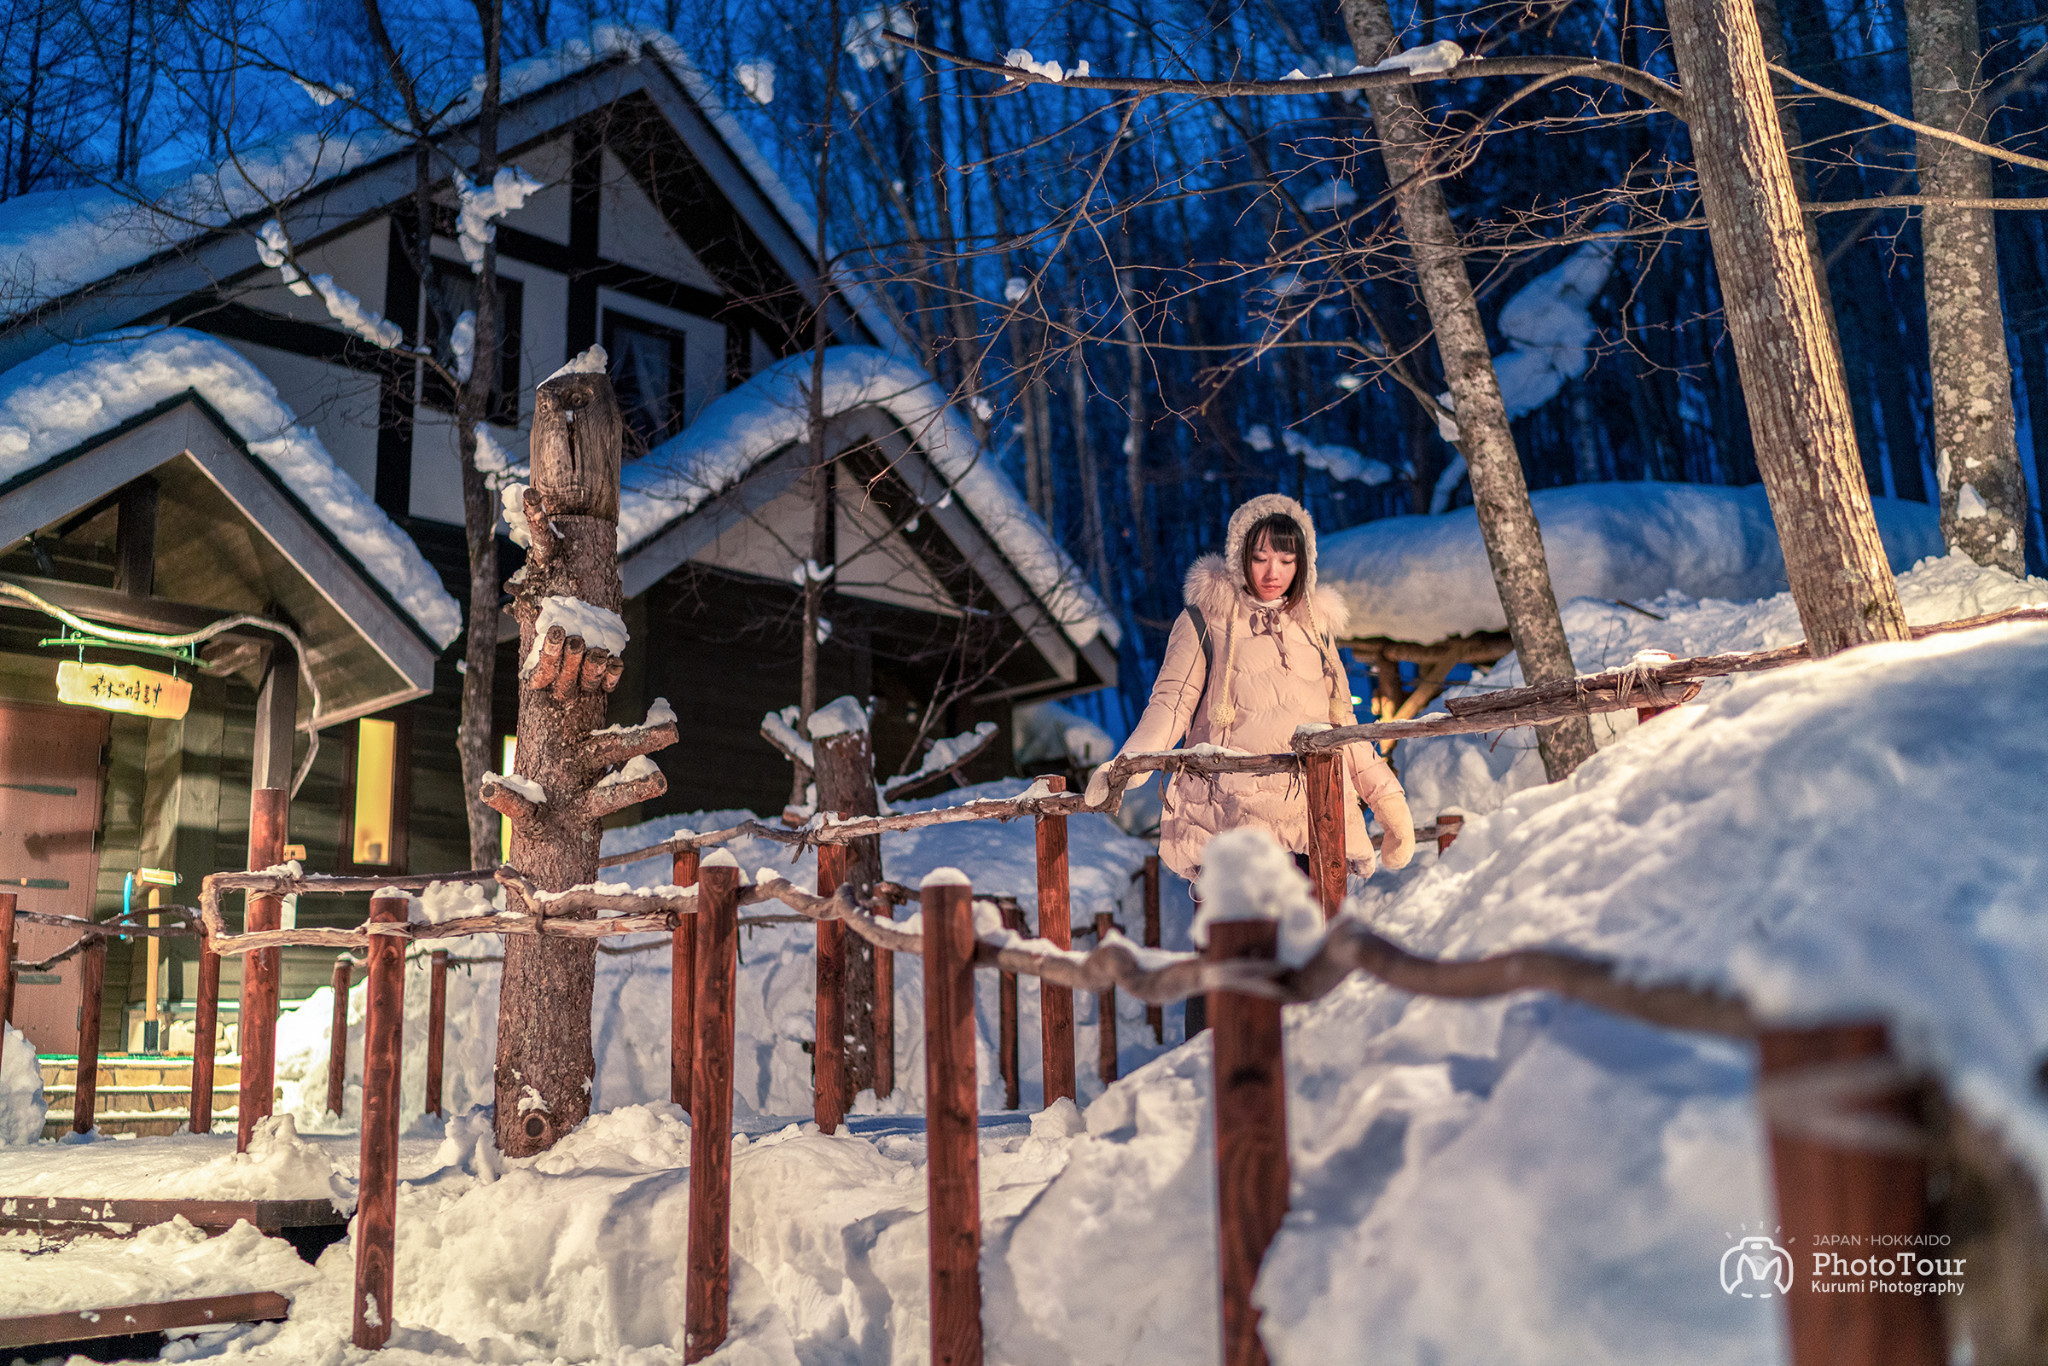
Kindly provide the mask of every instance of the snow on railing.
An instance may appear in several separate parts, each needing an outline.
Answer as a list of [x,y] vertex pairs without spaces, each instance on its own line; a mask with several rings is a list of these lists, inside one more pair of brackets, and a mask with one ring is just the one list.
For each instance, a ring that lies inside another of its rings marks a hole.
[[[372,1090],[382,1116],[395,1118],[403,942],[489,933],[591,938],[669,932],[678,964],[672,994],[672,1093],[692,1110],[692,1224],[685,1331],[696,1357],[722,1343],[729,1256],[729,1148],[734,949],[742,905],[779,901],[794,913],[758,919],[817,923],[822,965],[828,938],[848,929],[876,948],[878,971],[902,951],[925,961],[934,1325],[979,1323],[972,989],[963,985],[977,966],[1042,981],[1047,1101],[1072,1094],[1072,1018],[1052,1009],[1070,991],[1125,991],[1154,1006],[1213,992],[1221,1236],[1226,1320],[1246,1321],[1257,1264],[1287,1208],[1286,1142],[1269,1131],[1286,1108],[1279,1005],[1317,1000],[1360,971],[1404,992],[1468,1001],[1539,989],[1655,1025],[1754,1040],[1761,1046],[1764,1108],[1775,1151],[1800,1155],[1779,1189],[1779,1215],[1788,1234],[1818,1233],[1833,1200],[1856,1199],[1904,1228],[1926,1219],[1926,1181],[1897,1178],[1900,1151],[1925,1164],[1923,1128],[1891,1116],[1925,1088],[1893,1058],[1880,1024],[1789,1030],[1768,1024],[1741,998],[1688,981],[1653,981],[1613,960],[1538,947],[1456,962],[1419,957],[1343,911],[1342,783],[1329,780],[1343,745],[1426,735],[1505,729],[1593,711],[1666,708],[1693,697],[1705,677],[1780,667],[1807,658],[1804,646],[1686,660],[1639,660],[1620,670],[1452,702],[1445,716],[1300,731],[1289,754],[1253,755],[1198,750],[1124,755],[1110,762],[1112,794],[1137,772],[1302,773],[1309,812],[1311,888],[1287,893],[1322,910],[1321,935],[1278,955],[1279,922],[1247,892],[1258,879],[1220,880],[1204,892],[1216,905],[1204,955],[1138,946],[1101,916],[1090,952],[1067,946],[1065,817],[1095,808],[1044,780],[1018,796],[905,815],[840,820],[820,815],[794,830],[752,822],[608,857],[605,866],[668,853],[674,880],[651,890],[601,882],[547,892],[511,866],[413,878],[332,878],[279,867],[204,877],[197,916],[209,959],[296,944],[369,949],[375,1048],[366,1046],[363,1207],[386,1210],[361,1235],[372,1254],[391,1257],[393,1163],[370,1161],[372,1145],[395,1144],[395,1123],[370,1124]],[[946,869],[918,890],[879,882],[863,897],[841,875],[848,840],[946,822],[1028,817],[1039,822],[1040,937],[1026,937],[1015,905],[975,894],[967,875]],[[219,903],[232,890],[262,901],[293,894],[373,892],[370,920],[360,928],[229,931]],[[729,852],[699,853],[745,834],[817,849],[828,894],[804,890],[771,870],[749,885]],[[505,910],[416,921],[412,894],[461,883],[494,885],[505,893]],[[820,1127],[835,1127],[844,1113],[842,1052],[818,1048]],[[1914,631],[1919,636],[2019,620],[2048,621],[2048,608],[2025,608]],[[77,922],[83,941],[112,935],[193,933],[191,927]],[[819,973],[819,1020],[842,1020],[833,973]],[[0,892],[0,974],[8,971],[14,895]],[[1463,818],[1449,811],[1424,833],[1448,845]],[[892,907],[917,895],[922,909],[898,923]]]

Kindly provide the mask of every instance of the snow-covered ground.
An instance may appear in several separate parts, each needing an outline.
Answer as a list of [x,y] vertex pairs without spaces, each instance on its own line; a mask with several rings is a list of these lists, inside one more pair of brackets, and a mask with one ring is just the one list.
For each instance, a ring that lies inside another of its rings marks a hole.
[[[2048,964],[2048,626],[2027,624],[1854,651],[1814,664],[1732,680],[1652,725],[1625,729],[1566,783],[1517,791],[1471,820],[1449,855],[1373,881],[1350,909],[1417,951],[1458,957],[1543,943],[1620,956],[1644,976],[1723,982],[1784,1019],[1876,1016],[2037,1174],[2048,1173],[2048,1124],[2032,1081],[2048,1032],[2037,984]],[[1274,1362],[1771,1363],[1785,1359],[1779,1304],[1724,1294],[1716,1267],[1735,1236],[1775,1224],[1749,1054],[1728,1042],[1653,1029],[1535,994],[1479,1003],[1420,1000],[1356,977],[1324,1000],[1286,1012],[1293,1209],[1268,1256],[1257,1293]],[[603,1113],[539,1160],[499,1159],[475,1116],[409,1145],[400,1198],[398,1334],[383,1361],[678,1361],[688,1131],[674,1111],[654,1100]],[[996,1119],[983,1140],[985,1324],[992,1363],[1179,1363],[1216,1359],[1217,1311],[1208,1045],[1200,1038],[1140,1069],[1075,1113]],[[745,1118],[736,1142],[733,1337],[720,1361],[758,1363],[917,1362],[926,1356],[923,1153],[914,1116],[877,1115],[830,1139],[779,1119]],[[312,1270],[277,1269],[295,1314],[284,1327],[224,1330],[217,1350],[256,1361],[345,1361],[348,1251],[337,1246]],[[98,1275],[132,1257],[134,1286],[175,1270],[183,1294],[231,1288],[263,1251],[222,1241],[183,1248],[165,1233],[158,1258],[88,1239],[37,1259],[37,1276]],[[1677,638],[1631,640],[1623,617],[1599,624],[1620,652],[1774,643],[1791,610],[1784,603],[1663,605]],[[1902,584],[1916,619],[1985,611],[2043,590],[1942,560]],[[126,1156],[127,1144],[0,1152],[0,1189],[30,1168]],[[224,1140],[136,1140],[156,1171],[219,1161]],[[761,935],[746,948],[753,981],[802,973]],[[272,1136],[326,1152],[346,1182],[346,1138]],[[907,879],[922,861],[973,861],[926,847],[888,868]],[[0,1288],[20,1264],[17,1244],[0,1244]],[[738,850],[749,868],[781,853]]]
[[[1588,596],[1565,602],[1562,611],[1576,669],[1585,674],[1625,665],[1641,650],[1662,650],[1679,657],[1777,648],[1799,642],[1805,636],[1789,593],[1754,600],[1695,599],[1672,590],[1629,607]],[[1393,759],[1419,821],[1451,807],[1474,813],[1494,810],[1515,793],[1545,782],[1533,732],[1526,731],[1446,737],[1398,746]],[[1987,614],[2019,606],[2048,604],[2048,580],[2016,579],[1997,570],[1981,568],[1960,555],[1926,557],[1896,579],[1909,624],[1923,625]],[[1522,685],[1518,659],[1511,653],[1492,669],[1447,692],[1448,697]],[[1634,711],[1598,714],[1591,719],[1596,740],[1604,746],[1638,725]],[[1708,679],[1694,705],[1701,705],[1740,685],[1733,678]]]

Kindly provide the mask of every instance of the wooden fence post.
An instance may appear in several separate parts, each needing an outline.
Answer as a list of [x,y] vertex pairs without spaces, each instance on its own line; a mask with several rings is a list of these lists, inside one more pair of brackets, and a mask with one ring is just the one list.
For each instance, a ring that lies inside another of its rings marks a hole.
[[[998,1015],[999,1019],[998,1062],[999,1072],[1004,1085],[1004,1109],[1013,1111],[1020,1107],[1021,1078],[1019,1000],[1019,985],[1017,973],[999,970]],[[1021,908],[1012,903],[1001,908],[1005,927],[1020,934],[1027,934]]]
[[[1106,1086],[1118,1080],[1119,1068],[1117,1029],[1117,993],[1112,986],[1098,995],[1098,1079]],[[1111,913],[1098,911],[1095,921],[1097,946],[1101,945],[1109,934],[1117,928]]]
[[[255,1122],[272,1114],[275,1079],[275,1037],[279,1000],[281,948],[267,948],[244,953],[239,1021],[240,1078],[237,1129],[237,1152],[246,1151]],[[283,788],[257,788],[252,794],[247,867],[254,872],[283,863],[287,832],[288,792]],[[252,932],[281,928],[282,897],[250,895],[246,900],[245,929]]]
[[211,1133],[220,986],[220,956],[202,939],[197,992],[189,1129],[196,1134]]
[[724,1343],[728,1323],[735,977],[738,932],[737,899],[740,871],[732,854],[722,848],[703,860],[699,873],[696,996],[685,1317],[685,1360],[694,1363],[712,1354]]
[[1458,813],[1440,813],[1437,817],[1437,847],[1440,855],[1448,850],[1460,834],[1465,817]]
[[[1063,815],[1046,815],[1036,818],[1038,934],[1062,950],[1071,948],[1071,912],[1069,887],[1067,818]],[[1074,1009],[1071,989],[1041,981],[1042,1068],[1042,1105],[1048,1108],[1059,1099],[1076,1097],[1074,1045]],[[1066,791],[1066,780],[1058,775],[1039,778],[1053,794]]]
[[[823,1134],[835,1133],[845,1114],[846,1047],[847,1029],[845,1002],[846,957],[844,924],[837,920],[823,920],[816,924],[813,1066],[814,1118]],[[819,896],[831,896],[847,876],[848,854],[845,845],[821,844],[816,847],[816,885]]]
[[[400,1120],[400,1081],[404,1003],[404,938],[372,932],[367,949],[363,1098],[360,1131],[360,1181],[356,1216],[353,1345],[372,1351],[389,1342],[394,1318],[396,1177]],[[382,897],[371,900],[369,919],[374,924],[404,924],[408,918],[409,898]]]
[[79,1016],[76,1079],[72,1128],[75,1133],[83,1135],[91,1132],[95,1124],[97,1076],[99,1068],[101,1022],[106,956],[106,937],[95,935],[81,954],[81,1002]]
[[[671,1102],[691,1112],[696,972],[695,961],[698,915],[679,915],[672,935],[671,986]],[[693,887],[698,883],[699,852],[694,848],[677,848],[672,855],[672,884],[679,887]]]
[[348,1008],[353,962],[345,952],[335,960],[332,977],[333,1006],[330,1030],[330,1050],[328,1063],[326,1111],[338,1117],[344,1115],[348,1019]]
[[[1280,1003],[1231,992],[1209,993],[1208,1016],[1212,1036],[1216,1125],[1217,1195],[1224,1366],[1264,1366],[1268,1359],[1258,1335],[1259,1312],[1250,1300],[1261,1262],[1287,1211],[1289,1179]],[[1225,920],[1209,925],[1208,959],[1273,958],[1277,948],[1278,924],[1270,920]]]
[[425,1086],[425,1111],[445,1118],[446,1111],[443,1101],[443,1079],[448,953],[444,950],[434,950],[430,958],[430,987]]
[[[1814,1293],[1812,1279],[1863,1282],[1868,1276],[1827,1276],[1814,1264],[1819,1235],[1863,1235],[1860,1247],[1839,1249],[1845,1259],[1945,1254],[1953,1249],[1918,1243],[1915,1236],[1934,1232],[1927,1201],[1928,1162],[1920,1151],[1847,1146],[1801,1122],[1799,1112],[1830,1104],[1821,1085],[1807,1088],[1810,1099],[1798,1095],[1802,1071],[1820,1081],[1829,1069],[1891,1057],[1886,1030],[1880,1023],[1769,1030],[1759,1037],[1760,1075],[1778,1205],[1777,1238],[1794,1262],[1786,1301],[1794,1366],[1854,1362],[1861,1366],[1940,1366],[1950,1360],[1938,1296],[1876,1293],[1840,1294]],[[1896,1082],[1833,1104],[1837,1109],[1918,1127],[1915,1085],[1902,1075]]]
[[1307,806],[1310,873],[1313,889],[1327,921],[1340,910],[1346,887],[1347,869],[1346,818],[1341,749],[1314,751],[1302,756]]
[[[1143,942],[1146,947],[1157,948],[1161,946],[1160,890],[1160,859],[1156,853],[1145,857],[1142,875],[1143,879],[1144,935]],[[1163,1006],[1149,1005],[1146,1012],[1148,1024],[1153,1032],[1156,1044],[1164,1044],[1164,1017]]]
[[[895,1090],[894,971],[894,951],[874,946],[873,1032],[874,1048],[874,1093],[878,1101],[887,1098]],[[883,897],[876,900],[872,909],[877,920],[893,921],[893,900]]]
[[974,926],[970,880],[956,869],[942,868],[927,874],[921,885],[925,998],[931,1333],[933,1366],[979,1366],[983,1350],[979,1272],[980,1220],[978,1165],[978,1088],[976,1072],[974,1005]]
[[4,1062],[5,1031],[11,1020],[14,979],[13,967],[16,914],[16,893],[0,893],[0,1062]]

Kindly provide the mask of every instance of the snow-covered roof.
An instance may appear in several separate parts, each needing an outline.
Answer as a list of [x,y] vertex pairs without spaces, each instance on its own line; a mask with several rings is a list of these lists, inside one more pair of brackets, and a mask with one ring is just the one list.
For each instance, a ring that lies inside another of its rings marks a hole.
[[[0,319],[14,318],[238,222],[274,213],[277,206],[316,191],[338,178],[390,157],[410,154],[407,141],[387,131],[348,132],[308,127],[241,148],[220,163],[198,163],[149,176],[132,185],[84,187],[28,194],[0,203]],[[637,62],[651,55],[675,79],[785,223],[803,252],[816,240],[814,223],[708,80],[671,35],[651,28],[607,24],[504,69],[501,96],[507,104],[618,58]],[[841,288],[876,337],[894,337],[899,331],[857,280],[841,279]],[[442,125],[453,129],[476,111],[474,96],[449,114]]]
[[180,328],[126,330],[52,347],[0,375],[0,481],[13,479],[185,394],[207,402],[361,567],[368,583],[381,586],[429,639],[444,647],[461,632],[462,614],[416,546],[333,460],[316,433],[298,422],[267,377],[232,347],[208,335]]
[[[1674,590],[1690,597],[1745,601],[1770,596],[1786,587],[1783,556],[1763,488],[1634,482],[1584,485],[1539,491],[1531,495],[1559,603],[1581,597],[1642,601]],[[1351,635],[1427,642],[1506,626],[1473,508],[1464,508],[1444,515],[1385,518],[1324,536],[1319,547],[1318,581],[1339,591],[1351,607]],[[1896,572],[1943,550],[1936,509],[1926,504],[1880,498],[1873,500],[1888,558]]]
[[[975,439],[970,423],[933,380],[915,365],[872,346],[841,346],[827,349],[823,374],[823,413],[827,420],[865,406],[879,407],[912,436],[930,462],[1075,645],[1085,645],[1099,635],[1113,645],[1120,643],[1121,626],[1044,524]],[[619,547],[625,552],[741,480],[763,460],[807,436],[811,358],[807,353],[777,362],[705,406],[688,428],[624,468]]]

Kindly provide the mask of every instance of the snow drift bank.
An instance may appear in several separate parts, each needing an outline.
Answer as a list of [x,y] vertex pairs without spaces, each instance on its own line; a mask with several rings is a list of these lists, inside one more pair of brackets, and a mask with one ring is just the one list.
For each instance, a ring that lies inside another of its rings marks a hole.
[[[808,924],[743,929],[737,990],[736,1105],[740,1115],[809,1115],[812,1105],[811,1056],[815,996],[814,931]],[[592,1027],[597,1066],[592,1107],[600,1111],[668,1098],[670,963],[666,934],[607,940],[599,952]],[[951,824],[884,835],[884,869],[889,878],[912,885],[935,866],[968,868],[980,892],[1015,894],[1036,924],[1035,829],[1027,822]],[[502,944],[495,935],[451,942],[443,1100],[451,1112],[492,1101]],[[1141,903],[1130,878],[1151,848],[1097,814],[1069,819],[1071,904],[1074,924],[1092,929],[1097,911],[1111,911],[1135,935]],[[280,1017],[277,1072],[285,1093],[280,1109],[309,1131],[322,1125],[333,994],[324,987]],[[896,979],[897,1097],[883,1108],[920,1110],[923,1096],[923,992],[917,959],[899,954]],[[429,964],[427,944],[408,953],[400,1111],[409,1125],[423,1113]],[[605,833],[607,852],[646,847],[682,828],[709,830],[737,824],[752,813],[725,811],[670,817]],[[809,888],[815,877],[815,857],[807,853],[793,864],[785,845],[744,837],[728,845],[750,879],[768,867]],[[982,974],[978,1007],[983,1109],[1000,1109],[1003,1091],[996,1072],[997,1006],[995,978]],[[353,1126],[360,1112],[364,985],[359,978],[350,995],[346,1120]],[[1121,1000],[1119,1038],[1126,1071],[1155,1055],[1140,1002]],[[909,811],[1019,793],[1027,784],[1013,779],[961,789],[897,807]],[[607,871],[607,878],[653,887],[670,880],[670,860],[661,856]],[[1077,1057],[1092,1060],[1097,1039],[1093,997],[1078,999]],[[1180,898],[1167,897],[1166,939],[1186,948],[1186,910]],[[1037,1039],[1037,991],[1029,982],[1020,992],[1022,1038]],[[1023,1047],[1024,1105],[1035,1106],[1040,1076],[1037,1049]],[[1085,1096],[1100,1089],[1086,1066]]]
[[[1622,738],[1565,783],[1520,793],[1468,827],[1447,858],[1372,888],[1354,910],[1417,951],[1460,958],[1540,943],[1620,956],[1646,975],[1726,982],[1782,1018],[1887,1016],[1909,1052],[1943,1070],[1954,1095],[2048,1176],[2048,1125],[2034,1089],[2034,1064],[2048,1044],[2048,1011],[2032,988],[2048,964],[2048,627],[2029,625],[1856,651],[1819,664],[1732,682],[1711,705],[1691,707]],[[1755,1363],[1782,1359],[1776,1305],[1723,1295],[1712,1269],[1735,1232],[1773,1223],[1750,1058],[1729,1043],[1657,1030],[1535,995],[1475,1004],[1419,1000],[1356,977],[1328,1000],[1287,1012],[1294,1206],[1259,1281],[1266,1339],[1278,1363],[1336,1360]],[[1043,1196],[995,1241],[1014,1298],[990,1333],[1047,1338],[1041,1359],[1159,1363],[1215,1353],[1208,1059],[1201,1039],[1113,1089],[1087,1111],[1089,1133]]]
[[[1559,603],[1582,597],[1641,601],[1675,591],[1694,598],[1758,599],[1786,587],[1783,556],[1763,489],[1632,482],[1583,485],[1539,491],[1531,495]],[[1318,562],[1319,581],[1336,589],[1350,605],[1352,634],[1424,642],[1477,631],[1504,631],[1505,621],[1474,513],[1470,507],[1438,516],[1403,516],[1378,520],[1322,538]],[[1943,550],[1936,509],[1926,504],[1881,498],[1874,500],[1879,526],[1894,572]]]
[[33,1045],[14,1027],[0,1022],[0,1147],[34,1143],[40,1137],[47,1111],[37,1053]]
[[[1786,592],[1756,602],[1696,601],[1674,591],[1657,598],[1636,600],[1637,610],[1584,597],[1564,605],[1563,616],[1575,666],[1584,674],[1626,665],[1639,650],[1661,650],[1682,657],[1783,647],[1804,639],[1796,608]],[[1492,811],[1514,793],[1546,782],[1532,731],[1434,738],[1402,744],[1393,758],[1420,821],[1452,806],[1471,813]],[[1960,554],[1926,559],[1898,577],[1898,589],[1910,625],[1927,625],[2048,602],[2048,580],[2014,578],[1996,569],[1982,568]],[[1523,684],[1518,661],[1511,653],[1490,671],[1475,676],[1469,685],[1447,690],[1446,696],[1469,695]],[[1634,712],[1601,713],[1591,718],[1596,740],[1604,746],[1637,727]],[[1736,683],[1727,678],[1706,680],[1698,704],[1717,698]]]

